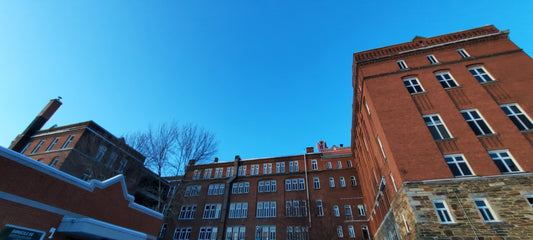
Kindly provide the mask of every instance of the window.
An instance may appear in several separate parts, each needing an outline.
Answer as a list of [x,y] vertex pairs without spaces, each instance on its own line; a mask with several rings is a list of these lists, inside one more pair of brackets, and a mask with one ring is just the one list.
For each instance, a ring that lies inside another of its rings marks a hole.
[[255,238],[253,239],[258,240],[276,240],[276,226],[256,226]]
[[533,195],[527,195],[526,198],[530,206],[533,207]]
[[218,229],[217,227],[201,227],[200,230],[198,240],[215,240],[217,235]]
[[371,115],[371,112],[368,105],[366,101],[364,101],[364,105],[366,109],[369,116]]
[[451,136],[447,129],[445,125],[441,120],[439,115],[437,114],[434,114],[430,115],[424,115],[423,118],[431,133],[435,140],[451,139]]
[[210,167],[209,169],[205,169],[204,172],[203,180],[204,179],[209,179],[211,178],[212,170]]
[[231,203],[230,205],[229,218],[247,218],[248,203],[246,202],[237,202],[235,203]]
[[355,176],[351,176],[350,179],[351,177],[351,182],[352,186],[357,186],[357,182]]
[[274,201],[265,201],[263,202],[257,202],[257,212],[256,217],[259,218],[269,218],[276,217],[276,202]]
[[272,174],[272,163],[266,163],[264,164],[263,165],[263,174]]
[[238,176],[246,176],[246,166],[239,166],[238,169]]
[[331,188],[334,188],[335,186],[334,178],[332,177],[330,177],[329,180],[329,184]]
[[311,161],[312,169],[313,170],[317,170],[318,168],[317,160],[313,160]]
[[340,169],[342,168],[342,162],[341,161],[337,161],[337,168]]
[[337,226],[337,233],[339,238],[343,238],[343,233],[342,226]]
[[353,226],[351,225],[349,226],[348,227],[349,232],[349,236],[350,238],[354,238],[356,237],[355,235],[355,231]]
[[424,90],[419,82],[417,78],[406,78],[408,79],[403,79],[404,84],[411,95],[412,94],[424,92]]
[[181,228],[177,227],[179,228],[176,228],[173,236],[173,240],[189,240],[191,232],[191,227],[187,227]]
[[345,205],[345,214],[347,218],[351,219],[353,217],[351,209],[351,206],[349,205]]
[[470,73],[481,83],[489,82],[494,81],[494,79],[482,66],[479,66],[475,67],[469,68]]
[[406,69],[408,68],[404,60],[398,60],[397,63],[401,70],[402,69]]
[[492,158],[499,169],[501,173],[507,173],[520,172],[521,170],[519,166],[515,163],[514,159],[508,150],[497,150],[493,151],[488,152],[491,157]]
[[115,162],[118,157],[118,154],[114,152],[113,151],[110,155],[110,156],[106,164],[106,168],[107,166],[108,168],[113,166]]
[[320,181],[318,177],[314,177],[313,179],[314,189],[320,189]]
[[190,220],[195,218],[195,215],[197,207],[196,205],[185,205],[181,207],[180,214],[178,215],[178,219],[188,219]]
[[332,166],[331,162],[327,162],[327,168],[330,169],[332,168]]
[[176,187],[178,186],[171,186],[168,191],[167,194],[167,198],[169,198],[173,196],[174,196],[174,194],[176,190]]
[[366,216],[366,211],[365,206],[360,204],[359,206],[358,204],[358,208],[359,216]]
[[457,49],[457,51],[461,56],[462,58],[466,58],[470,57],[470,56],[466,51],[465,49]]
[[159,238],[163,238],[166,234],[167,227],[167,223],[164,223],[161,228],[160,231],[158,238],[159,236]]
[[486,123],[482,116],[478,111],[474,109],[469,109],[471,110],[465,110],[461,111],[461,113],[469,125],[475,133],[477,135],[483,135],[492,134],[493,132],[489,125]]
[[214,178],[222,178],[223,174],[223,168],[216,168],[215,170],[215,174]]
[[28,142],[25,146],[21,151],[20,153],[23,154],[31,144],[33,142]]
[[51,143],[46,150],[46,151],[50,151],[54,146],[58,140],[59,138],[60,137],[56,137]]
[[287,226],[287,240],[305,240],[310,239],[309,235],[308,228],[307,226]]
[[442,73],[435,73],[435,75],[438,80],[441,84],[443,88],[447,89],[448,88],[457,87],[458,85],[454,79],[452,77],[449,72],[444,72]]
[[285,190],[288,191],[298,191],[305,190],[305,182],[304,178],[296,178],[294,179],[286,179],[285,182]]
[[336,205],[334,205],[333,209],[334,207],[334,214],[336,217],[340,217],[340,211],[338,206]]
[[246,230],[245,226],[234,226],[230,227],[227,227],[226,236],[225,240],[245,240],[245,230]]
[[389,175],[393,184],[393,186],[396,192],[398,191],[398,189],[396,185],[395,178],[394,180],[393,174],[391,171]]
[[289,163],[289,172],[298,172],[299,170],[298,165],[298,161],[292,161],[290,162]]
[[193,177],[193,178],[191,179],[196,180],[200,179],[201,174],[201,170],[194,170]]
[[285,202],[286,214],[284,214],[288,217],[300,217],[307,216],[307,201],[305,200],[290,200]]
[[220,195],[224,194],[224,192],[225,184],[221,183],[222,184],[210,184],[208,190],[208,195]]
[[346,187],[345,177],[344,179],[344,177],[340,177],[340,183],[341,187]]
[[353,167],[351,160],[347,160],[347,166],[349,167]]
[[468,164],[466,160],[462,154],[455,154],[453,155],[444,155],[444,157],[452,173],[455,177],[469,176],[473,176],[471,169]]
[[68,147],[68,146],[74,137],[76,135],[70,135],[65,142],[61,148],[63,149]]
[[50,162],[49,166],[54,167],[55,167],[55,166],[57,163],[59,159],[57,157],[55,158]]
[[258,175],[259,173],[259,165],[251,165],[250,171],[250,175]]
[[195,196],[199,196],[201,189],[201,185],[190,185],[192,186],[187,186],[185,192],[184,196],[187,197]]
[[104,156],[106,151],[107,151],[107,147],[103,146],[99,146],[98,151],[95,157],[94,158],[95,161],[100,162],[103,157]]
[[91,169],[87,168],[84,172],[83,175],[81,179],[85,181],[86,181],[90,180],[93,175],[93,171]]
[[317,214],[319,216],[324,216],[323,206],[322,204],[322,200],[316,200]]
[[277,162],[276,165],[276,173],[284,173],[285,171],[285,162]]
[[221,204],[206,204],[204,208],[203,217],[203,219],[218,219],[220,216]]
[[387,159],[384,149],[382,142],[380,140],[379,136],[375,137],[377,138],[377,141],[379,146],[384,159],[385,160]]
[[512,103],[514,104],[499,105],[502,109],[511,120],[521,131],[532,130],[533,128],[533,124],[530,118],[522,110],[516,103]]
[[449,223],[453,222],[446,204],[445,201],[441,200],[435,200],[437,201],[433,201],[434,205],[441,223]]
[[438,61],[434,55],[432,54],[430,55],[426,55],[427,58],[431,64],[435,64],[439,62]]
[[232,192],[232,194],[243,194],[248,193],[249,189],[249,182],[239,182],[237,183],[233,183]]
[[235,168],[233,167],[227,167],[226,172],[226,177],[229,177],[234,176],[235,170]]
[[258,192],[276,192],[276,180],[267,180],[263,181],[259,181],[258,184]]
[[32,153],[36,153],[45,141],[46,140],[41,140],[39,143],[34,149],[31,153],[34,154]]
[[478,198],[478,199],[474,199],[476,205],[481,214],[482,215],[485,222],[490,222],[497,221],[492,213],[490,208],[485,198]]
[[116,171],[116,172],[121,173],[122,173],[127,165],[128,160],[126,159],[122,159],[120,162],[120,164]]

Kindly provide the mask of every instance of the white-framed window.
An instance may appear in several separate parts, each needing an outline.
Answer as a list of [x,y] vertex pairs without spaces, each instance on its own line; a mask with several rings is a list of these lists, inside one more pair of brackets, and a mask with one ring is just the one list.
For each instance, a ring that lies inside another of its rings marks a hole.
[[349,167],[353,167],[351,160],[347,160],[347,166]]
[[226,170],[226,177],[229,177],[234,176],[235,170],[235,168],[233,167],[227,167]]
[[287,226],[287,240],[305,240],[310,239],[309,235],[308,228],[307,226]]
[[369,116],[371,115],[371,112],[367,103],[365,99],[364,104],[364,105],[366,109]]
[[201,185],[189,185],[191,186],[187,186],[185,192],[184,196],[186,197],[199,196],[200,194],[201,189]]
[[285,162],[277,162],[276,165],[276,173],[285,173]]
[[380,139],[379,135],[378,134],[376,138],[381,151],[382,155],[385,160],[387,159],[387,157],[385,153],[383,145]]
[[238,183],[233,183],[232,188],[232,194],[245,194],[249,192],[249,182],[236,182]]
[[438,61],[434,55],[432,54],[428,55],[426,55],[427,58],[431,64],[435,64],[439,62]]
[[257,212],[256,217],[259,218],[272,218],[276,217],[276,202],[274,201],[259,201],[261,202],[257,202]]
[[45,140],[41,140],[39,143],[34,149],[31,153],[32,153],[32,154],[37,152],[42,145],[44,144]]
[[469,68],[468,69],[473,76],[481,83],[491,82],[495,80],[494,79],[482,66],[478,66]]
[[345,214],[347,218],[351,219],[353,216],[352,212],[351,207],[350,205],[346,205],[344,206],[345,208]]
[[217,219],[220,217],[221,205],[222,204],[207,204],[204,206],[203,219]]
[[331,162],[327,162],[327,168],[330,169],[332,168],[332,166]]
[[414,94],[424,92],[424,90],[418,79],[415,77],[413,78],[409,78],[403,79],[404,84],[410,94]]
[[348,228],[349,232],[349,236],[350,238],[354,238],[356,237],[354,227],[351,225],[349,225]]
[[340,169],[342,168],[342,162],[341,161],[337,161],[337,168]]
[[430,115],[424,115],[423,118],[428,128],[435,140],[439,140],[448,139],[452,138],[447,128],[444,123],[441,119],[439,115],[440,114],[432,114]]
[[250,175],[258,175],[259,173],[259,165],[255,164],[257,165],[251,165],[250,171]]
[[526,195],[526,198],[530,206],[533,207],[533,195]]
[[74,137],[76,135],[70,135],[62,146],[61,149],[67,148],[70,143]]
[[392,172],[391,171],[389,175],[393,184],[393,186],[396,192],[398,191],[398,190],[394,177]]
[[257,240],[276,240],[276,226],[258,226],[260,225],[256,226],[255,237],[254,239]]
[[305,200],[290,200],[285,202],[286,212],[286,217],[300,217],[307,216],[307,201]]
[[245,240],[245,235],[246,227],[244,226],[229,226],[231,227],[227,227],[226,236],[225,240]]
[[520,167],[515,161],[513,157],[509,151],[507,150],[495,150],[493,151],[488,151],[489,154],[499,169],[501,173],[509,173],[520,172],[522,171]]
[[163,238],[166,234],[168,224],[166,223],[164,223],[161,228],[160,231],[159,235],[158,236],[159,238]]
[[59,159],[57,157],[55,158],[50,162],[49,166],[54,167],[55,167],[55,166],[57,163]]
[[352,186],[353,187],[357,186],[357,182],[355,176],[352,176],[350,177]]
[[220,195],[224,194],[225,183],[221,183],[219,184],[210,184],[208,188],[208,195]]
[[469,125],[475,133],[477,135],[484,135],[493,134],[494,132],[491,128],[486,122],[481,114],[475,109],[470,109],[468,110],[462,110],[461,113]]
[[340,177],[340,186],[342,187],[346,187],[345,177],[344,179],[344,177]]
[[340,211],[338,206],[336,205],[334,205],[333,208],[335,217],[340,217]]
[[264,180],[258,182],[258,192],[276,192],[276,180]]
[[401,70],[402,69],[407,69],[408,67],[405,61],[403,60],[398,60],[397,63]]
[[344,237],[343,233],[342,226],[337,226],[337,233],[339,238],[343,238]]
[[235,203],[231,203],[230,205],[229,218],[247,218],[248,203],[246,202],[237,202]]
[[314,189],[320,189],[320,181],[318,177],[314,177],[313,180]]
[[191,227],[179,227],[175,229],[173,236],[173,240],[189,240],[191,232]]
[[168,191],[167,194],[167,198],[169,198],[173,196],[176,190],[176,187],[178,186],[171,186]]
[[198,240],[216,240],[218,229],[217,227],[201,227],[199,233],[199,235]]
[[239,166],[238,169],[238,176],[246,176],[246,166]]
[[442,72],[440,73],[435,73],[435,75],[437,79],[441,84],[443,88],[447,89],[448,88],[457,87],[458,85],[449,72]]
[[334,188],[335,186],[334,178],[332,177],[330,177],[329,180],[329,184],[331,188]]
[[59,139],[59,137],[56,137],[51,143],[46,150],[46,151],[50,151],[52,149]]
[[193,180],[197,180],[200,179],[201,174],[201,170],[194,170],[193,176],[192,178]]
[[518,104],[514,103],[510,104],[500,105],[502,109],[510,119],[519,129],[521,131],[533,130],[533,124],[531,118],[522,110]]
[[452,223],[453,221],[453,220],[448,209],[446,202],[443,200],[437,200],[433,201],[437,214],[441,223]]
[[217,168],[216,167],[215,172],[214,178],[222,178],[223,174],[223,172],[224,168]]
[[123,172],[127,165],[128,161],[127,159],[122,159],[120,162],[120,164],[116,171],[116,172],[121,173]]
[[366,216],[366,209],[364,205],[360,204],[356,207],[358,207],[359,216]]
[[105,154],[107,150],[107,147],[103,146],[99,146],[98,151],[95,157],[94,156],[94,160],[99,163]]
[[190,220],[195,218],[196,210],[197,209],[197,205],[183,205],[180,210],[180,214],[178,215],[178,219],[186,220]]
[[318,169],[318,165],[317,160],[311,160],[311,169],[313,170],[317,170]]
[[210,167],[209,169],[205,169],[204,172],[203,180],[204,179],[210,179],[212,174],[212,170]]
[[305,190],[305,179],[303,178],[294,178],[292,179],[286,179],[285,182],[285,190],[288,191],[300,191]]
[[472,170],[471,169],[469,165],[464,156],[465,155],[459,154],[453,154],[451,155],[444,155],[444,157],[452,173],[455,177],[472,176],[473,176]]
[[475,201],[475,203],[483,218],[485,222],[493,222],[497,220],[492,212],[490,207],[486,199],[482,198],[477,198],[473,200]]
[[111,152],[110,156],[106,164],[106,167],[111,167],[113,166],[115,162],[118,157],[118,154],[115,152]]
[[318,199],[320,200],[316,200],[317,214],[319,216],[324,216],[324,214],[322,200]]
[[263,174],[272,174],[272,163],[266,163],[264,164],[263,165]]
[[465,49],[457,49],[458,54],[459,53],[462,58],[466,58],[470,57],[470,56]]
[[298,162],[299,161],[290,161],[289,164],[289,172],[297,172],[299,171]]

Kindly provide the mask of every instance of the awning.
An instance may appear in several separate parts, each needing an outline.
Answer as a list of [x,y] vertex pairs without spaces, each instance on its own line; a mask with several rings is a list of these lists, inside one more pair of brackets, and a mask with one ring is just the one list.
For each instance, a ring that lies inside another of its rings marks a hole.
[[57,230],[57,232],[65,233],[70,235],[88,238],[91,239],[96,239],[135,240],[147,240],[147,234],[129,229],[118,226],[91,218],[80,218],[64,217],[60,225]]

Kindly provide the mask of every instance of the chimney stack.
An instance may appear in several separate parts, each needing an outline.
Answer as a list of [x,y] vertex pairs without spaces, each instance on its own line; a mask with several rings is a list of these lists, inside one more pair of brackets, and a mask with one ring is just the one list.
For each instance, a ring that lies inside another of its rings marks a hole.
[[214,162],[214,163],[218,163],[219,158],[217,157],[215,157]]
[[340,144],[341,149],[343,146],[343,144]]
[[314,151],[314,147],[307,147],[306,149],[306,153],[313,153]]
[[62,104],[60,100],[61,96],[56,99],[52,99],[45,107],[36,117],[25,130],[22,134],[18,135],[15,140],[11,143],[10,149],[15,151],[20,152],[30,140],[33,135],[39,131],[52,116]]

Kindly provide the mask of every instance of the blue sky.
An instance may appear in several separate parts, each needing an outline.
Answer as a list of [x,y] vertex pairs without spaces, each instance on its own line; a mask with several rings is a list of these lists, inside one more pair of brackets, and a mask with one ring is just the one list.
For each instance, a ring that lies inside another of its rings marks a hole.
[[215,133],[219,142],[219,158],[223,161],[233,160],[234,155],[252,158],[301,154],[307,146],[315,146],[319,140],[325,140],[329,146],[350,143],[352,90],[351,85],[352,53],[409,41],[417,35],[428,37],[493,24],[498,28],[511,30],[510,38],[530,56],[533,52],[533,1],[276,1],[203,1],[22,1],[0,2],[0,145],[6,147],[27,126],[51,98],[63,96],[63,105],[44,128],[54,124],[63,125],[92,120],[117,136],[163,122],[193,122]]

